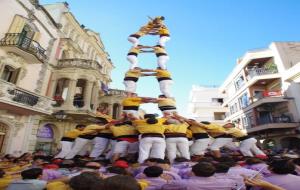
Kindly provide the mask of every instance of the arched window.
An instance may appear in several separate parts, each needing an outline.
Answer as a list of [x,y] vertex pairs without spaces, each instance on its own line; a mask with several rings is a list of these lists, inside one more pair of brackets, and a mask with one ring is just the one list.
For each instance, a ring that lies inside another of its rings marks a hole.
[[5,140],[5,138],[7,134],[8,130],[8,126],[2,123],[0,123],[0,149],[2,153],[4,151],[2,151]]
[[119,117],[120,109],[120,105],[116,103],[114,103],[113,106],[113,117],[112,115],[113,119],[117,119]]

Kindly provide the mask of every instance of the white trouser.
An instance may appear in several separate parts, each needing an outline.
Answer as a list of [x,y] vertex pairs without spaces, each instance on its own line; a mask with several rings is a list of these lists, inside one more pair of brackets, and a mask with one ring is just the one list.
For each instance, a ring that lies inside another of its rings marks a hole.
[[55,158],[65,158],[68,153],[72,150],[73,142],[67,141],[60,141],[61,145],[61,149],[60,153],[55,156]]
[[123,112],[125,115],[129,115],[130,114],[135,117],[138,118],[139,116],[138,111],[136,110],[123,110]]
[[208,148],[209,144],[211,140],[210,138],[202,138],[204,139],[199,139],[195,140],[191,147],[191,155],[204,155],[206,151]]
[[125,86],[125,91],[128,92],[135,93],[136,91],[136,82],[134,81],[128,80],[124,80],[123,83]]
[[129,55],[128,54],[127,59],[131,64],[129,69],[131,69],[131,70],[135,68],[136,67],[138,67],[138,60],[137,56],[133,55]]
[[78,139],[77,137],[74,143],[74,145],[71,150],[67,155],[65,158],[66,159],[72,159],[80,152],[85,148],[87,148],[87,144],[91,141],[88,139],[86,139],[78,137]]
[[223,147],[227,144],[233,143],[232,142],[233,139],[231,138],[215,138],[215,139],[211,146],[210,145],[210,150],[216,151],[217,150],[221,150],[219,149]]
[[162,56],[157,57],[157,63],[160,68],[166,70],[167,66],[166,68],[166,63],[169,59],[169,56],[164,55],[160,55]]
[[176,137],[172,138],[166,138],[166,149],[168,158],[170,161],[172,163],[176,157],[177,148],[181,158],[182,157],[183,157],[187,159],[190,159],[189,148],[189,143],[187,138],[183,137]]
[[109,145],[110,145],[107,151],[105,158],[107,159],[111,159],[115,148],[115,146],[117,142],[116,140],[112,140],[111,138]]
[[159,84],[161,93],[167,97],[171,97],[171,86],[173,83],[173,81],[171,80],[163,80],[159,81]]
[[95,158],[99,157],[106,149],[109,143],[110,139],[108,138],[99,137],[95,137],[93,141],[93,143],[94,145],[90,155],[90,157]]
[[165,153],[166,143],[164,138],[156,137],[144,137],[146,138],[141,138],[139,142],[139,157],[138,161],[139,163],[143,163],[149,156],[155,158],[159,158],[164,159],[165,155]]
[[138,152],[139,145],[138,142],[135,142],[131,143],[127,141],[118,141],[115,146],[113,152],[115,154],[125,154],[123,155],[132,154]]
[[158,44],[161,46],[165,47],[165,43],[171,39],[169,36],[164,36],[160,37]]
[[139,44],[139,39],[135,37],[129,36],[128,39],[128,41],[132,43],[134,47],[137,47]]
[[[255,155],[265,155],[265,153],[259,149],[256,145],[257,140],[254,138],[249,138],[247,139],[246,139],[240,142],[240,150],[241,152],[244,156],[248,156],[252,157]],[[254,152],[254,155],[253,154]]]

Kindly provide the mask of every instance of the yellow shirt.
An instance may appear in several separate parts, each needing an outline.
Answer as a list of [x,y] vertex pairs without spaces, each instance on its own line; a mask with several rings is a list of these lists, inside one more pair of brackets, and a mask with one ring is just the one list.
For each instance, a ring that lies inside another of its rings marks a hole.
[[166,77],[171,78],[171,73],[167,70],[160,69],[156,69],[155,71],[156,73],[156,77],[159,78]]
[[226,133],[238,138],[241,137],[243,137],[247,135],[246,133],[245,133],[241,130],[237,128],[228,128],[226,131]]
[[134,126],[128,125],[122,125],[118,126],[111,126],[110,128],[112,132],[114,137],[117,137],[127,135],[137,135],[138,133],[138,132]]
[[149,185],[149,182],[145,180],[138,180],[138,184],[140,185],[141,189],[141,190],[145,190]]
[[142,102],[142,98],[138,97],[128,97],[124,99],[122,103],[122,106],[139,106]]
[[130,49],[129,52],[130,53],[134,53],[139,54],[140,53],[140,49],[136,47],[134,47]]
[[165,27],[161,27],[158,32],[160,35],[170,35],[169,30]]
[[101,130],[105,129],[105,126],[101,125],[92,124],[85,127],[85,128],[81,133],[81,135],[90,134],[94,133],[92,132],[97,132],[97,130]]
[[137,126],[136,127],[139,133],[143,134],[146,133],[153,133],[164,134],[165,129],[165,125],[162,124],[167,120],[164,118],[160,118],[158,119],[158,123],[154,124],[150,124],[146,123],[146,120],[135,120],[134,119],[133,124]]
[[159,98],[158,101],[158,107],[167,106],[172,106],[176,107],[176,101],[174,99],[170,98]]
[[170,124],[165,126],[166,130],[165,128],[165,133],[182,133],[186,134],[188,126],[190,126],[186,123],[182,123],[184,124]]
[[186,133],[186,137],[189,139],[192,139],[193,138],[193,134],[191,130],[187,129]]
[[46,189],[49,190],[71,190],[71,188],[66,184],[62,182],[58,181],[56,182],[51,182],[47,184]]
[[0,190],[5,190],[8,186],[14,179],[11,177],[13,176],[7,175],[2,178],[0,178]]
[[189,128],[193,134],[200,133],[207,133],[205,128],[201,126],[195,125],[191,125]]
[[130,77],[139,78],[141,75],[141,71],[139,70],[130,70],[125,73],[125,77]]
[[72,129],[74,130],[67,131],[64,135],[64,137],[71,138],[75,139],[76,138],[83,132],[76,129]]
[[154,52],[157,54],[162,53],[167,54],[166,50],[164,48],[155,46],[152,48],[154,48]]
[[215,133],[224,133],[227,131],[221,126],[216,124],[210,123],[212,124],[203,124],[203,127],[208,131],[206,132]]

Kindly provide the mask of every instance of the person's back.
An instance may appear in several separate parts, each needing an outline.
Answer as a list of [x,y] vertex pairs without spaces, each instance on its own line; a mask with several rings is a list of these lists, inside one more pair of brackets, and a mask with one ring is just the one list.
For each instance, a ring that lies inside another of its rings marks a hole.
[[32,168],[21,172],[22,180],[15,181],[10,184],[7,189],[8,190],[42,190],[46,188],[47,181],[40,180],[38,179],[42,176],[42,172],[43,172],[41,168]]
[[295,166],[291,161],[287,160],[276,160],[272,162],[271,162],[269,166],[270,169],[272,173],[271,176],[265,178],[265,180],[273,184],[288,190],[299,190],[300,184],[300,176],[297,176],[290,173],[296,172],[295,171]]
[[163,174],[163,169],[157,166],[151,166],[146,168],[145,169],[143,173],[145,175],[143,179],[147,181],[149,184],[149,186],[145,189],[148,190],[154,190],[159,189],[168,182],[160,176]]
[[194,174],[194,176],[192,176],[188,179],[183,180],[173,181],[173,184],[183,185],[186,186],[187,190],[231,190],[237,188],[237,184],[233,180],[229,179],[219,178],[213,176],[215,172],[215,168],[211,163],[201,162],[203,163],[199,163],[194,166],[193,165],[192,171]]

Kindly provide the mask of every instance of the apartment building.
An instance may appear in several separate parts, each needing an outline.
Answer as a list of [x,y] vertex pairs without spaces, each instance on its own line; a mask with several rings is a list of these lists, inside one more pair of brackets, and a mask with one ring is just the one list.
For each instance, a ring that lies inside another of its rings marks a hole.
[[275,146],[283,148],[292,148],[299,147],[300,141],[299,125],[300,117],[300,87],[299,82],[300,42],[275,42],[270,44],[268,48],[249,51],[241,58],[237,60],[237,64],[220,88],[221,93],[228,94],[222,106],[229,108],[229,112],[226,115],[225,121],[230,121],[235,123],[240,126],[248,132],[248,134],[256,136],[265,147],[271,147]]
[[199,86],[193,85],[191,90],[190,93],[188,107],[188,114],[192,117],[198,121],[208,121],[221,124],[224,124],[225,114],[228,110],[228,108],[226,107],[222,107],[223,102],[226,97],[226,94],[220,93],[218,87],[216,86]]

